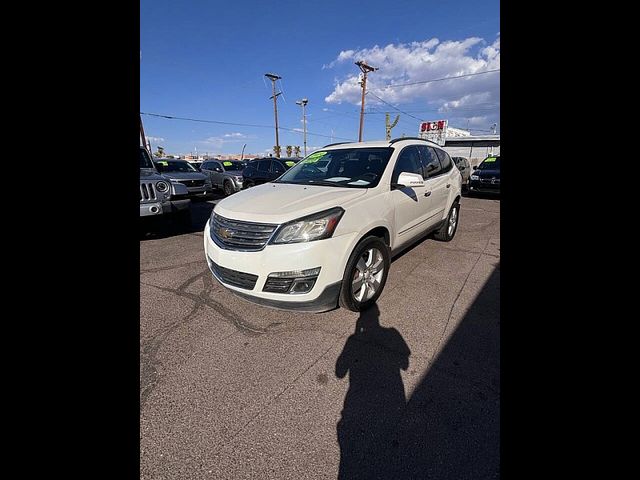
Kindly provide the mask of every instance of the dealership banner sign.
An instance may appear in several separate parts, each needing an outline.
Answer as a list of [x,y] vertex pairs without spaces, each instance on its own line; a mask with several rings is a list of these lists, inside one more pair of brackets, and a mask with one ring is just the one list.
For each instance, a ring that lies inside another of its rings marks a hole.
[[438,121],[421,122],[419,130],[419,137],[436,143],[439,145],[444,146],[448,124],[448,120],[436,120]]

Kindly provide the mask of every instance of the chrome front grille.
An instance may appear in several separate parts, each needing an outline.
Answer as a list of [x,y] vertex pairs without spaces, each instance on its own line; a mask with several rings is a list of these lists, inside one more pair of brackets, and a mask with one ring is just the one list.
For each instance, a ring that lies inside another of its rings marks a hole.
[[227,219],[217,214],[213,216],[213,221],[210,226],[211,239],[221,248],[230,250],[249,251],[258,251],[264,248],[278,226],[277,224],[268,224],[248,222]]
[[200,187],[205,185],[205,180],[178,180],[178,182],[188,187]]
[[155,185],[151,182],[140,182],[140,202],[151,201],[157,200],[156,190],[155,189]]

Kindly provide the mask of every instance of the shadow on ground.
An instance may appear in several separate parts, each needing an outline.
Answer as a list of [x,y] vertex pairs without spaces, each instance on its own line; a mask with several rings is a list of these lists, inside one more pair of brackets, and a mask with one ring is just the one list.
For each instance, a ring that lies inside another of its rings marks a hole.
[[500,477],[500,444],[499,440],[500,386],[499,295],[500,271],[498,265],[432,365],[411,365],[412,370],[427,372],[406,402],[400,370],[409,369],[410,351],[397,329],[380,327],[378,307],[374,306],[359,317],[354,334],[349,337],[336,363],[336,376],[341,379],[348,374],[350,383],[337,431],[341,454],[338,479],[492,479]]

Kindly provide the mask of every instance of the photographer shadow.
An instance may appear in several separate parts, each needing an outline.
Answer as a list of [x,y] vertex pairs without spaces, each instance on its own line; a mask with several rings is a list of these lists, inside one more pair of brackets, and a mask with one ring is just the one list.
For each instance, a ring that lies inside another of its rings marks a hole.
[[401,421],[406,405],[406,398],[400,371],[408,369],[410,351],[405,341],[395,328],[384,328],[379,324],[379,308],[375,305],[361,313],[356,323],[355,331],[348,339],[336,363],[335,373],[338,378],[344,378],[348,372],[350,385],[345,398],[341,419],[337,425],[337,435],[341,453],[338,479],[375,478],[382,472],[389,473],[389,467],[395,463],[399,441],[396,437],[398,425]]

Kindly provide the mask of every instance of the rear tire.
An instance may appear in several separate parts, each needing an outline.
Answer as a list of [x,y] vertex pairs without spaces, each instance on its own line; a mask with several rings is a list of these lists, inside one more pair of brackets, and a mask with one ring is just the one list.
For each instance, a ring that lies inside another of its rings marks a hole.
[[456,233],[459,222],[459,214],[460,206],[458,201],[455,201],[451,208],[449,213],[443,226],[439,229],[434,232],[434,238],[439,241],[447,242],[452,240]]
[[359,312],[367,309],[377,301],[385,286],[390,264],[390,249],[380,237],[368,236],[355,246],[346,266],[339,298],[339,305],[351,311]]

